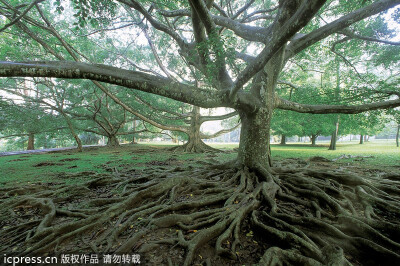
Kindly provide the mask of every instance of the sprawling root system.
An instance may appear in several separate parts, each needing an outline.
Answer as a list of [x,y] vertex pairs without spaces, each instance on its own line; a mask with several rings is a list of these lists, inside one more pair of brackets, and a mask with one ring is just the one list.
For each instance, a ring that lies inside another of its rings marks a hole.
[[[142,261],[154,265],[237,265],[257,263],[264,265],[400,265],[400,176],[394,174],[374,177],[360,176],[353,173],[317,170],[297,164],[292,167],[277,167],[268,169],[258,166],[251,169],[231,164],[229,168],[225,166],[208,166],[202,169],[186,168],[167,169],[163,168],[151,169],[141,172],[112,173],[108,175],[89,173],[79,173],[94,176],[91,181],[79,186],[39,184],[19,188],[1,189],[1,224],[0,253],[17,253],[28,256],[63,253],[120,253],[124,254],[141,253]],[[75,178],[72,174],[65,178]]]

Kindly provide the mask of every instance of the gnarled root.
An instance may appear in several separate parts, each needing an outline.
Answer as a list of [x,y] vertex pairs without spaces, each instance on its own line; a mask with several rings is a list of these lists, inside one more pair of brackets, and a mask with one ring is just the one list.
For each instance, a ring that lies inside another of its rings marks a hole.
[[[11,248],[24,255],[38,255],[62,252],[131,253],[140,252],[146,260],[152,263],[190,265],[194,263],[218,264],[239,263],[245,258],[246,263],[257,263],[264,265],[341,265],[360,264],[364,265],[400,263],[400,201],[398,197],[400,190],[400,182],[392,178],[381,180],[360,177],[356,175],[297,168],[287,170],[283,168],[269,169],[258,165],[252,169],[233,163],[234,167],[212,167],[205,169],[160,169],[129,176],[123,174],[98,177],[79,187],[62,186],[55,190],[33,189],[29,196],[21,195],[2,200],[0,207],[2,228],[0,234],[7,237],[0,239],[0,252],[8,252]],[[99,191],[108,191],[113,189],[121,192],[98,198]],[[170,254],[162,258],[161,252]]]

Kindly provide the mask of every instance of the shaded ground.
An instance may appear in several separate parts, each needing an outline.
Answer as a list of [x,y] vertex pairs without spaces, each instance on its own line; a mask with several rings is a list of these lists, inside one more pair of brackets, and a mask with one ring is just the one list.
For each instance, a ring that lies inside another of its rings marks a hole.
[[[114,150],[102,150],[101,156],[97,149],[89,150],[83,157],[77,153],[58,153],[11,159],[6,162],[13,166],[18,174],[18,166],[28,163],[46,175],[46,179],[26,179],[21,183],[12,182],[10,171],[7,178],[0,180],[4,186],[0,190],[0,235],[5,237],[0,238],[0,254],[15,252],[22,254],[69,253],[96,253],[121,251],[126,253],[143,252],[143,261],[150,265],[182,265],[188,250],[174,241],[178,237],[183,244],[199,236],[203,227],[192,227],[190,222],[186,221],[182,224],[175,224],[169,219],[176,211],[169,206],[187,205],[210,218],[215,217],[223,206],[220,201],[211,201],[207,204],[195,207],[197,203],[205,199],[205,191],[218,190],[214,185],[207,187],[210,182],[223,183],[225,172],[195,171],[196,167],[226,161],[235,157],[235,153],[208,154],[204,155],[192,154],[175,154],[158,147],[137,146]],[[251,265],[259,262],[265,251],[276,243],[265,238],[263,231],[256,231],[250,226],[249,217],[245,222],[241,223],[237,237],[234,241],[229,237],[224,238],[220,245],[223,249],[232,249],[232,244],[236,246],[233,260],[228,253],[224,256],[215,256],[215,239],[211,239],[194,252],[192,261],[194,265]],[[320,173],[328,172],[361,175],[378,180],[383,179],[400,181],[399,168],[395,166],[382,167],[354,164],[341,160],[331,161],[321,157],[314,157],[306,160],[293,158],[288,158],[276,161],[274,169],[283,177],[300,169],[311,172]],[[204,177],[203,187],[186,191],[184,185],[171,186],[170,193],[146,198],[144,193],[139,205],[134,205],[125,212],[115,216],[110,209],[116,203],[128,198],[149,188],[152,193],[158,189],[163,192],[172,180],[186,180],[185,173]],[[110,216],[97,223],[83,233],[67,238],[69,232],[83,227],[77,223],[99,213]],[[289,203],[278,197],[276,201],[284,214],[301,217],[301,213],[307,210],[300,204]],[[392,211],[376,214],[388,223],[398,223],[400,214]],[[44,235],[51,235],[50,228],[61,228],[69,224],[62,233],[54,238],[55,242],[42,242]],[[345,253],[346,259],[356,265],[361,264],[351,253]],[[354,211],[363,215],[364,207],[359,204],[354,204]],[[192,214],[189,210],[177,212],[181,217]],[[329,216],[332,210],[324,207],[321,214]],[[241,199],[232,199],[232,206],[241,205]],[[392,238],[389,227],[387,232],[380,232]],[[164,205],[172,200],[175,205]],[[162,180],[155,185],[154,179]],[[183,177],[183,179],[176,179],[176,175]],[[286,169],[281,174],[278,169]],[[85,166],[92,162],[91,168]]]

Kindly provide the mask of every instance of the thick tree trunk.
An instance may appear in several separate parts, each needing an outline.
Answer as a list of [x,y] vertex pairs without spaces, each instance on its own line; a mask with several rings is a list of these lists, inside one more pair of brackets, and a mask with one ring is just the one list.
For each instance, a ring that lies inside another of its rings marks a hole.
[[400,128],[400,123],[397,128],[396,139],[396,146],[399,147],[399,142]]
[[29,133],[28,138],[28,143],[27,150],[33,150],[35,149],[34,144],[34,133]]
[[241,128],[240,141],[237,162],[241,165],[250,168],[260,169],[260,167],[267,169],[268,172],[273,172],[270,168],[272,165],[270,143],[270,131],[271,121],[275,104],[275,90],[277,83],[278,77],[282,68],[283,63],[284,49],[280,49],[271,59],[264,68],[264,70],[257,75],[254,80],[254,85],[251,90],[255,94],[259,94],[262,105],[260,108],[255,111],[250,111],[240,110],[239,113],[242,125]]
[[239,149],[238,156],[238,162],[241,164],[251,168],[254,167],[258,167],[259,163],[260,164],[268,169],[271,165],[270,142],[270,126],[272,114],[270,111],[264,108],[254,114],[248,114],[241,112],[240,114],[242,125],[241,129]]
[[282,134],[281,139],[280,145],[286,145],[286,137],[287,136],[283,135]]
[[316,146],[316,140],[318,136],[319,135],[311,135],[311,144],[312,146]]
[[360,134],[360,140],[359,144],[363,144],[364,142],[364,135]]
[[109,147],[119,147],[120,145],[118,140],[116,136],[114,135],[110,135],[109,137],[108,135],[108,140],[106,145]]

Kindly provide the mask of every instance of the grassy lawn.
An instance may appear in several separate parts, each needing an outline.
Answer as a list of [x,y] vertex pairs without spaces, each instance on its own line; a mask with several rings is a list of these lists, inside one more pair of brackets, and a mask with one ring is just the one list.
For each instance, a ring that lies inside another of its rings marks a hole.
[[[140,170],[152,165],[167,165],[166,161],[171,159],[181,164],[187,164],[198,165],[198,160],[203,160],[207,161],[207,155],[186,153],[186,154],[172,153],[167,150],[168,145],[137,144],[139,145],[125,145],[117,149],[113,149],[105,147],[87,148],[82,153],[78,153],[72,150],[48,153],[25,154],[0,157],[0,185],[10,185],[22,183],[36,183],[45,182],[75,184],[80,184],[89,180],[84,177],[84,175],[76,178],[65,178],[64,173],[77,173],[87,171],[99,173],[118,171],[130,169]],[[234,153],[220,154],[216,159],[223,160],[234,158]]]
[[[44,182],[78,184],[88,181],[84,175],[74,178],[65,178],[64,173],[75,173],[87,171],[99,173],[132,169],[140,170],[152,165],[167,165],[169,160],[174,160],[175,164],[186,164],[199,165],[199,161],[225,161],[235,159],[236,153],[231,150],[237,148],[238,144],[229,144],[219,143],[210,145],[226,152],[214,155],[183,153],[171,153],[166,148],[172,146],[158,143],[147,143],[149,144],[125,145],[117,149],[112,149],[104,147],[88,148],[82,153],[77,153],[71,150],[66,151],[40,154],[26,154],[0,157],[0,185],[8,186],[20,183],[37,183]],[[395,167],[400,165],[400,149],[396,147],[394,142],[376,141],[361,145],[355,142],[339,143],[336,151],[328,151],[328,143],[313,147],[308,144],[302,144],[272,145],[272,153],[274,161],[286,158],[300,158],[305,159],[315,156],[320,156],[330,159],[337,158],[342,155],[363,156],[373,156],[369,158],[363,158],[359,157],[337,160],[341,163],[352,163],[359,166],[386,166]]]
[[[388,166],[400,166],[400,148],[397,148],[394,141],[379,141],[367,142],[361,145],[354,141],[352,142],[339,142],[335,151],[328,151],[329,143],[320,144],[314,147],[308,144],[295,144],[289,143],[286,145],[272,145],[272,154],[275,159],[287,158],[291,158],[293,157],[306,159],[313,156],[321,156],[331,160],[339,157],[342,155],[360,156],[358,158],[340,159],[341,162],[352,162],[363,165]],[[371,156],[371,158],[360,158],[362,156]]]

